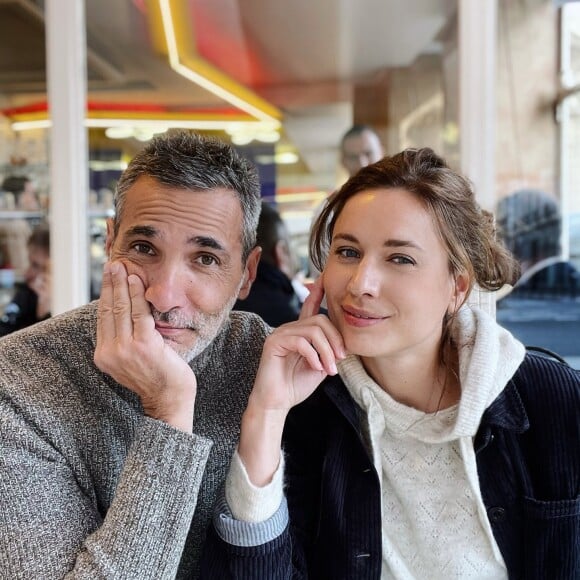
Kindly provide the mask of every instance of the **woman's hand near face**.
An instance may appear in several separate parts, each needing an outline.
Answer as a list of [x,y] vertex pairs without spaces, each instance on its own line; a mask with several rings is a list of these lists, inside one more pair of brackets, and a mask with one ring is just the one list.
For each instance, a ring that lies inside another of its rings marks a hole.
[[326,316],[317,314],[323,297],[322,283],[319,278],[304,303],[298,321],[279,326],[268,338],[265,343],[255,384],[248,405],[267,411],[286,413],[309,396],[326,376],[337,374],[336,361],[345,357],[344,346],[341,335]]
[[97,339],[94,360],[98,368],[111,376],[118,382],[139,396],[146,415],[163,421],[186,432],[192,431],[196,386],[196,378],[188,364],[178,355],[156,330],[149,304],[145,299],[145,288],[140,278],[134,275],[128,276],[125,266],[118,261],[105,265],[98,310]]
[[326,376],[336,374],[336,361],[345,357],[345,352],[342,337],[326,316],[317,314],[323,297],[322,282],[320,278],[312,288],[304,304],[298,321],[279,326],[266,340],[255,383],[242,422],[242,430],[239,448],[239,453],[252,483],[261,487],[270,480],[279,463],[281,438],[285,420],[289,410],[309,397]]

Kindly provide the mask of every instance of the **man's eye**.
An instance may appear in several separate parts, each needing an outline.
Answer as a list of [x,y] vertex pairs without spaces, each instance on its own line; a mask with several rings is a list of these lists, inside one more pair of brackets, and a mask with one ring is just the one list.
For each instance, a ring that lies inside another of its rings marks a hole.
[[132,246],[135,251],[141,254],[146,254],[151,255],[153,252],[152,247],[147,244],[141,243],[137,243]]
[[207,254],[205,254],[198,257],[197,261],[204,266],[210,266],[218,264],[218,260],[214,256]]

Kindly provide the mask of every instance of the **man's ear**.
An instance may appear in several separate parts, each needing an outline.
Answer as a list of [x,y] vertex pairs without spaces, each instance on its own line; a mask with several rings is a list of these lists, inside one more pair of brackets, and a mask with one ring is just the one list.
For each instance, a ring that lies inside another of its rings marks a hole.
[[250,253],[247,259],[244,271],[242,284],[238,293],[238,298],[242,300],[246,298],[249,294],[252,284],[256,278],[258,265],[262,251],[262,247],[256,246]]
[[111,253],[111,249],[114,241],[114,229],[113,218],[108,217],[106,221],[106,229],[107,227],[105,246],[105,251],[107,258],[110,258]]

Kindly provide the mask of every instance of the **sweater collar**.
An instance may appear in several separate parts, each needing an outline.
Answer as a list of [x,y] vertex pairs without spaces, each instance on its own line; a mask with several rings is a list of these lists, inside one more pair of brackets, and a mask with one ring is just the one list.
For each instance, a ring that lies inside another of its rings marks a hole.
[[[498,325],[493,318],[480,309],[464,306],[459,312],[454,334],[454,339],[459,348],[459,372],[462,391],[461,401],[453,413],[440,413],[435,424],[426,431],[421,421],[422,416],[428,418],[427,414],[408,408],[391,399],[372,379],[366,372],[359,358],[353,355],[339,363],[339,373],[350,393],[359,406],[368,411],[371,404],[379,404],[388,414],[393,426],[419,438],[440,441],[472,436],[476,434],[485,411],[504,389],[522,362],[525,354],[525,347],[507,331]],[[517,392],[510,391],[490,416],[497,422],[504,423],[512,416],[510,410],[517,406]],[[413,434],[410,425],[418,432]]]

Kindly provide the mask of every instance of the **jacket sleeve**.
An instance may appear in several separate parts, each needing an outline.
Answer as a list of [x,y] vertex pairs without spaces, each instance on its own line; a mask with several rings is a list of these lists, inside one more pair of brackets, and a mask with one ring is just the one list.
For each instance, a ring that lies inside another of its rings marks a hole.
[[275,580],[290,579],[297,580],[317,576],[309,572],[310,558],[315,550],[314,541],[320,507],[321,474],[323,463],[324,446],[323,427],[315,408],[302,404],[291,411],[286,421],[283,440],[284,461],[285,496],[277,512],[266,521],[255,523],[242,522],[234,519],[223,494],[214,511],[213,527],[209,534],[202,560],[202,579],[222,579],[249,580],[266,578]]
[[[122,469],[112,498],[99,498],[91,485],[79,483],[91,478],[82,464],[74,464],[59,451],[57,442],[52,440],[5,399],[0,401],[0,568],[3,577],[16,579],[105,578],[112,580],[174,578],[195,508],[200,484],[211,445],[207,440],[181,432],[157,420],[145,418],[138,427]],[[110,503],[106,511],[100,504]]]
[[264,522],[250,523],[234,519],[222,493],[215,510],[213,525],[208,534],[202,559],[201,580],[222,579],[248,580],[255,579],[281,580],[303,577],[293,573],[292,558],[292,548],[286,500],[283,500],[279,508],[273,516]]

